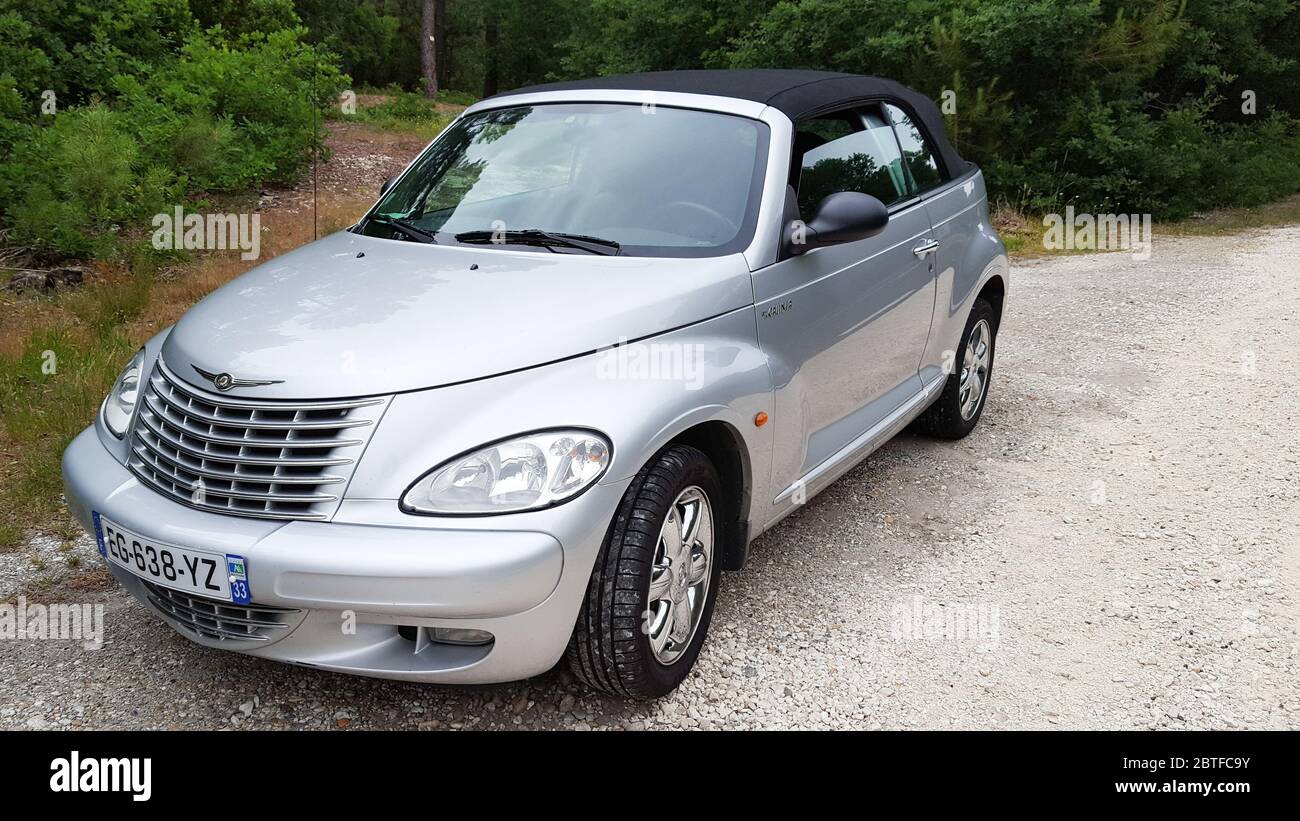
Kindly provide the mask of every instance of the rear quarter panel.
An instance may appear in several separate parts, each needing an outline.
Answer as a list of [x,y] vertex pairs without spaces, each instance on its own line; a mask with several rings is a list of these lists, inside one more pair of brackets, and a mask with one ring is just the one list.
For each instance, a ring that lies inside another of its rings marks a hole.
[[984,180],[981,171],[973,166],[966,174],[924,198],[933,228],[934,237],[939,243],[936,282],[936,300],[932,330],[921,365],[921,378],[927,385],[946,374],[951,364],[973,302],[990,278],[1001,277],[1004,288],[1009,288],[1009,268],[1005,247],[992,226]]

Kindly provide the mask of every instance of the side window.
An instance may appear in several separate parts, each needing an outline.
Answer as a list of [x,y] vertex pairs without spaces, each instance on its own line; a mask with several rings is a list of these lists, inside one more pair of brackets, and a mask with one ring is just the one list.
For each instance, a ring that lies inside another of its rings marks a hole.
[[847,136],[859,130],[854,117],[850,114],[846,116],[821,118],[812,119],[800,122],[797,127],[797,138],[801,137],[805,140],[812,141],[821,144]]
[[852,134],[862,127],[854,112],[850,111],[840,115],[804,120],[797,123],[793,140],[790,184],[798,188],[802,167],[802,158],[806,153],[827,143]]
[[[800,211],[803,218],[809,219],[822,199],[831,194],[846,191],[856,191],[873,195],[888,205],[908,196],[909,188],[898,144],[892,127],[876,106],[859,111],[858,130],[807,149],[802,154],[797,188]],[[800,124],[799,132],[806,130],[804,124]]]
[[919,191],[924,191],[944,181],[939,171],[935,153],[932,147],[909,117],[900,108],[886,103],[886,108],[895,128],[905,159],[909,171]]

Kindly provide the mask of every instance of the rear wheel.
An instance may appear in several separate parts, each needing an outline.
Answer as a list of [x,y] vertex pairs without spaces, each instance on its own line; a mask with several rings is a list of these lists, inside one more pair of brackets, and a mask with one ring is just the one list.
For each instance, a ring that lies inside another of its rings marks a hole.
[[716,469],[703,452],[685,445],[672,445],[660,453],[635,477],[619,507],[596,562],[566,655],[574,674],[592,688],[613,694],[652,699],[670,692],[689,674],[704,641],[714,604],[720,573],[721,486]]
[[941,395],[916,421],[914,426],[918,431],[942,438],[959,439],[971,432],[979,421],[986,401],[994,360],[997,317],[991,304],[982,298],[975,301],[965,327],[960,348],[956,353],[954,372],[949,375]]

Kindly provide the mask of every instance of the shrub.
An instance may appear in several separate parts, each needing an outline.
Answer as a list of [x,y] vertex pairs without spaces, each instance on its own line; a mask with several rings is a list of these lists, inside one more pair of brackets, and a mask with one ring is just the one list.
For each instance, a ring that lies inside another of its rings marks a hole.
[[45,89],[56,91],[61,108],[86,102],[111,93],[113,76],[124,73],[146,73],[172,56],[183,41],[198,30],[187,0],[97,0],[93,3],[76,0],[6,0],[6,8],[14,9],[0,17],[0,70],[13,74],[22,93],[33,97]]
[[177,183],[172,172],[149,161],[130,129],[127,116],[100,103],[59,113],[48,128],[31,130],[27,139],[17,146],[5,167],[6,189],[17,197],[12,207],[13,242],[32,248],[43,257],[81,257],[106,255],[113,248],[115,235],[123,226],[157,210],[177,193]]
[[312,130],[321,108],[332,104],[347,81],[326,51],[316,54],[303,41],[303,28],[230,35],[219,27],[191,36],[172,59],[141,74],[119,74],[112,80],[113,97],[79,107],[61,108],[55,116],[39,119],[24,111],[25,102],[11,77],[0,75],[0,135],[7,138],[0,150],[0,228],[10,227],[11,241],[45,259],[99,257],[112,253],[118,232],[183,199],[187,193],[241,190],[267,182],[292,182],[310,162],[312,149],[323,150],[322,132]]
[[16,11],[0,12],[0,68],[11,87],[30,97],[37,97],[43,90],[53,88],[54,61],[38,44],[38,32],[32,24]]
[[323,141],[313,131],[314,107],[332,106],[348,80],[336,69],[328,52],[317,55],[302,40],[304,29],[242,35],[233,49],[224,44],[219,29],[193,38],[183,48],[177,62],[147,78],[119,77],[116,84],[123,103],[137,123],[148,154],[169,158],[197,189],[235,190],[266,182],[292,182],[310,161],[312,148],[323,149]]
[[[1059,210],[1066,202],[1093,211],[1139,211],[1169,218],[1216,206],[1249,204],[1300,190],[1296,178],[1300,97],[1291,92],[1300,80],[1300,11],[1292,0],[1220,0],[1190,4],[1176,0],[979,0],[744,0],[738,3],[628,0],[588,0],[598,12],[565,42],[560,61],[567,75],[616,70],[651,70],[704,66],[813,68],[893,77],[939,100],[943,90],[955,92],[956,111],[948,116],[949,131],[959,151],[984,167],[994,197],[1035,210]],[[1258,92],[1259,116],[1243,116],[1239,107],[1243,90]],[[663,26],[662,21],[689,21],[702,14],[709,25]],[[643,34],[648,19],[661,21],[657,33]]]
[[449,97],[464,101],[469,95],[453,95],[439,94],[437,100],[429,100],[421,94],[389,91],[389,98],[375,105],[358,108],[356,114],[344,118],[368,123],[389,130],[409,131],[428,137],[434,136],[455,118],[453,114],[439,111],[438,104],[450,102]]

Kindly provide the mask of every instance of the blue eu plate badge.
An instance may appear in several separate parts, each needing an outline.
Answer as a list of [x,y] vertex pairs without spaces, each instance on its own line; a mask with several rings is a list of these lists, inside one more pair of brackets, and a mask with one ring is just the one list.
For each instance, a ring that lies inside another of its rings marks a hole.
[[92,511],[92,515],[93,527],[98,549],[101,556],[107,558],[107,554],[102,527],[100,514],[96,511]]
[[230,585],[231,598],[233,603],[246,605],[250,603],[250,593],[248,585],[246,561],[242,556],[226,554],[226,560]]

